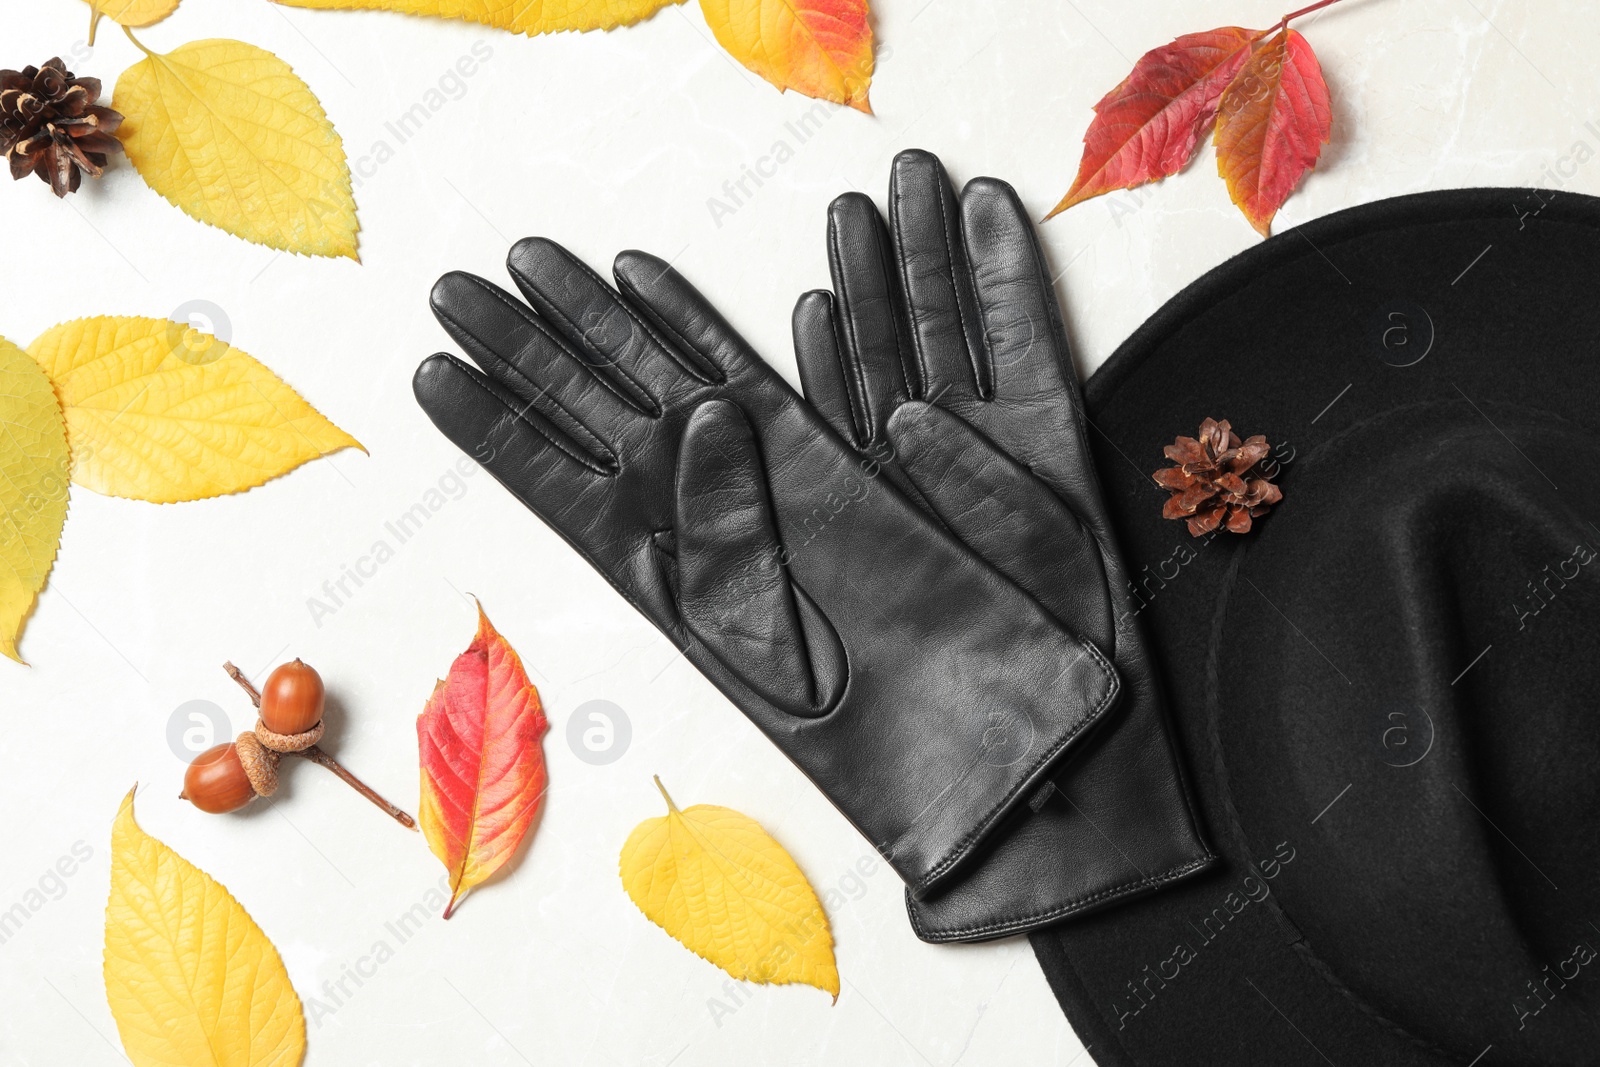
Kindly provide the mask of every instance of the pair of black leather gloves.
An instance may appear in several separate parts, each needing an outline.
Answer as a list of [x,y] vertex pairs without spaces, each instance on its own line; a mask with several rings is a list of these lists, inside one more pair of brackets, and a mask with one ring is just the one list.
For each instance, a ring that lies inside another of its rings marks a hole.
[[913,927],[924,941],[972,941],[1022,932],[1158,888],[1210,864],[1167,727],[1154,666],[1131,612],[1128,578],[1112,537],[1086,437],[1086,418],[1048,273],[1024,209],[1007,183],[979,177],[957,197],[936,157],[910,150],[894,161],[887,228],[870,198],[847,193],[831,205],[827,239],[834,289],[802,295],[793,315],[802,399],[667,262],[635,250],[616,257],[613,287],[552,240],[531,237],[513,246],[506,265],[523,300],[472,274],[446,274],[431,293],[434,314],[477,367],[444,353],[428,358],[414,375],[415,396],[436,425],[572,545],[778,745],[866,837],[904,880]]

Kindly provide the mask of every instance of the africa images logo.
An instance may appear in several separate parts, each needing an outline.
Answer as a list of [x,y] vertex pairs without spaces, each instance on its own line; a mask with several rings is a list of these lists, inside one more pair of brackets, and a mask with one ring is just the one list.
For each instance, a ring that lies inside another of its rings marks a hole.
[[1265,902],[1272,892],[1268,883],[1296,858],[1296,850],[1285,840],[1277,845],[1272,856],[1254,865],[1251,873],[1244,878],[1237,889],[1229,890],[1208,913],[1186,920],[1186,927],[1174,941],[1174,947],[1169,955],[1153,965],[1146,965],[1124,985],[1129,996],[1113,998],[1110,1009],[1118,1021],[1118,1029],[1125,1029],[1129,1021],[1154,1003],[1169,984],[1181,979],[1186,969],[1200,959],[1209,945],[1226,935],[1234,920],[1253,905]]

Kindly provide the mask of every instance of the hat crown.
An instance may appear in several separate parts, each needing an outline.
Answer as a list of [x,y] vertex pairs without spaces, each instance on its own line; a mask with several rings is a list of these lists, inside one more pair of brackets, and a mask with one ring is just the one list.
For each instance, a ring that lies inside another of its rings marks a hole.
[[[1384,200],[1317,218],[1230,259],[1180,292],[1129,338],[1084,387],[1097,464],[1133,579],[1134,612],[1160,654],[1163,686],[1202,816],[1220,863],[1212,873],[1034,939],[1041,961],[1070,1019],[1104,1067],[1395,1065],[1399,1067],[1562,1067],[1600,1063],[1600,959],[1595,876],[1600,870],[1596,568],[1578,542],[1600,549],[1597,444],[1600,440],[1600,200],[1561,189],[1444,190]],[[1194,539],[1163,515],[1150,481],[1164,446],[1206,417],[1227,418],[1241,435],[1265,434],[1283,471],[1284,500],[1249,534]]]
[[1511,1030],[1521,1034],[1517,1063],[1578,1064],[1593,1049],[1600,984],[1600,832],[1600,731],[1596,724],[1600,669],[1600,533],[1582,513],[1600,494],[1600,458],[1590,434],[1545,413],[1464,398],[1406,406],[1350,427],[1289,468],[1284,479],[1285,503],[1253,541],[1238,544],[1211,637],[1213,742],[1230,791],[1232,827],[1252,854],[1267,855],[1286,840],[1297,856],[1272,882],[1275,902],[1305,938],[1303,946],[1352,997],[1404,1029],[1415,1041],[1470,1057]]

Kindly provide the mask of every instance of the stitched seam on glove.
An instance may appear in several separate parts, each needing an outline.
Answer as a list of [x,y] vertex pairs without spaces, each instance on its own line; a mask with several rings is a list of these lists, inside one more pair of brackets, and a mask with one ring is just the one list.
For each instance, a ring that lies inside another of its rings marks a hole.
[[990,922],[977,926],[957,926],[936,928],[925,925],[915,910],[908,907],[908,915],[920,940],[938,942],[959,940],[965,937],[1019,932],[1033,925],[1078,913],[1096,904],[1158,887],[1183,878],[1216,862],[1216,856],[1208,851],[1203,856],[1156,875],[1147,876],[1081,897],[1039,912]]
[[[497,287],[483,283],[481,279],[473,278],[482,292],[492,297],[542,335],[564,353],[569,352],[569,343],[550,330],[546,324],[524,304],[512,298]],[[637,407],[637,400],[627,394],[602,375],[595,375],[601,385],[622,402],[631,407]],[[618,371],[638,388],[641,394],[648,399],[649,395],[634,379],[628,376],[624,368],[618,367]],[[436,309],[437,313],[460,326],[448,313]],[[593,370],[578,356],[578,362],[588,370]]]
[[1051,762],[1086,727],[1098,721],[1120,691],[1120,679],[1110,663],[1092,643],[1083,642],[1083,648],[1100,668],[1108,684],[1104,695],[1095,707],[1032,764],[1019,783],[998,800],[980,820],[979,824],[962,837],[945,856],[922,877],[913,889],[920,892],[928,889],[953,867],[962,861],[993,828],[991,824],[997,813],[1010,807],[1018,796],[1035,785],[1032,779],[1041,768]]
[[[592,472],[607,477],[614,477],[618,471],[601,465],[592,457],[574,452],[569,445],[552,436],[534,420],[527,417],[525,410],[516,409],[505,404],[505,399],[479,379],[478,373],[454,356],[445,352],[444,357],[463,372],[472,385],[489,396],[505,410],[505,415],[526,425],[540,435],[551,446]],[[520,500],[520,494],[513,492]]]
[[[856,388],[854,394],[847,390],[852,408],[858,416],[858,439],[863,446],[877,443],[879,436],[875,413],[870,410],[870,392],[866,382],[863,362],[856,356],[862,349],[855,328],[855,318],[845,307],[836,318],[836,324],[843,323],[849,331],[849,347],[840,349],[841,360],[848,364],[849,375],[854,378]],[[910,379],[902,355],[906,348],[899,314],[889,316],[895,343],[895,365],[900,374],[907,397],[912,396],[917,387]],[[881,266],[889,260],[883,245],[885,235],[881,227],[873,227],[873,239],[879,250],[877,261]],[[836,243],[830,240],[828,252],[835,277],[843,269]],[[886,300],[893,300],[895,277],[885,269],[882,274]]]
[[[703,385],[722,385],[721,371],[714,370],[709,376],[699,361],[692,355],[699,350],[693,345],[680,350],[667,343],[648,320],[641,316],[628,300],[617,300],[617,304],[633,323],[655,342],[659,349],[683,372]],[[604,291],[613,291],[620,294],[620,289],[594,271],[588,264],[572,256],[563,249],[567,259]]]
[[[645,314],[655,324],[657,328],[674,340],[683,351],[696,351],[695,346],[669,323],[659,319],[646,310]],[[647,309],[651,307],[650,302],[627,277],[621,277],[617,279],[619,291],[624,292]],[[723,385],[727,383],[727,372],[708,358],[715,373],[710,384]],[[670,347],[663,344],[664,349]]]
[[[912,321],[910,331],[911,349],[914,356],[919,381],[908,386],[908,395],[920,399],[926,394],[930,378],[920,333]],[[886,262],[891,258],[896,265],[900,284],[900,294],[908,310],[911,304],[911,285],[907,275],[905,258],[897,253],[890,256],[880,255],[879,262]],[[895,182],[892,189],[891,216],[897,232],[900,228],[901,207],[905,199]],[[896,307],[891,317],[898,333],[901,308]],[[948,253],[948,233],[946,229],[946,245]],[[941,199],[941,215],[943,218],[943,204]]]
[[[981,353],[973,351],[965,310],[961,299],[960,282],[955,270],[956,260],[946,198],[941,195],[938,199],[941,215],[943,235],[952,278],[952,294],[963,344],[967,351],[969,365],[973,374],[974,392],[981,399],[987,400],[991,397],[986,392],[985,375],[979,365],[979,358],[987,358],[987,352]],[[964,266],[967,272],[971,271],[970,258]],[[973,295],[976,303],[976,291]]]
[[[637,389],[645,404],[644,414],[653,418],[660,418],[663,412],[660,404],[620,362],[607,356],[587,340],[587,331],[582,329],[553,301],[547,299],[542,302],[549,305],[549,313],[565,325],[571,333],[577,337],[596,362],[617,372]],[[508,263],[507,270],[537,292],[540,288],[524,273]],[[621,305],[625,313],[643,328],[648,335],[654,338],[654,333],[637,319],[625,305]],[[583,264],[579,263],[578,267],[604,287],[609,287]],[[605,377],[596,367],[591,367],[598,377]]]
[[[859,447],[871,439],[870,417],[865,410],[865,402],[861,398],[864,385],[860,371],[850,353],[854,352],[857,339],[853,318],[846,313],[834,313],[834,308],[844,298],[830,294],[830,313],[839,341],[837,356],[841,366],[846,402],[850,406],[854,433],[852,443]],[[835,240],[830,239],[827,244],[831,270],[836,272],[841,268]],[[848,344],[841,334],[848,332]],[[853,389],[850,380],[853,376],[855,380]]]
[[[538,394],[561,411],[575,425],[571,427],[563,425],[557,427],[564,432],[573,433],[585,444],[610,460],[610,466],[614,469],[620,466],[620,461],[615,452],[576,415],[559,402],[550,392],[533,380],[517,365],[507,360],[497,360],[535,389]],[[470,337],[470,333],[464,325],[446,311],[436,310],[437,316],[446,320]],[[537,411],[537,400],[528,402]],[[475,345],[487,350],[487,346]],[[541,412],[545,418],[552,417]],[[616,389],[608,385],[615,394]]]

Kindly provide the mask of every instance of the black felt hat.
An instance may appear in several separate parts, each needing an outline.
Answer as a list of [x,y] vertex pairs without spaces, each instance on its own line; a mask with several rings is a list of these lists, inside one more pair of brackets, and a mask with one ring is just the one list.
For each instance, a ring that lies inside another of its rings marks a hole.
[[[1070,1020],[1100,1066],[1596,1065],[1600,1055],[1600,200],[1567,193],[1493,188],[1421,194],[1350,209],[1276,236],[1193,283],[1132,336],[1086,386],[1098,464],[1136,584],[1138,613],[1161,656],[1172,715],[1220,866],[1214,872],[1140,901],[1034,935],[1034,947]],[[1284,499],[1248,533],[1192,538],[1182,522],[1162,519],[1162,448],[1210,416],[1272,444]]]

